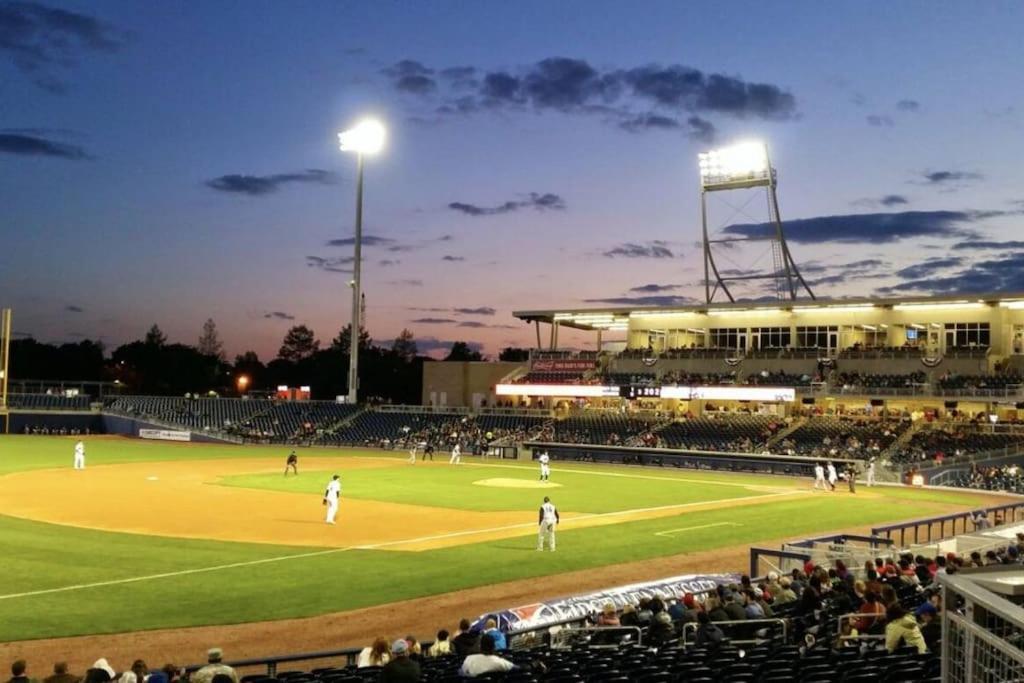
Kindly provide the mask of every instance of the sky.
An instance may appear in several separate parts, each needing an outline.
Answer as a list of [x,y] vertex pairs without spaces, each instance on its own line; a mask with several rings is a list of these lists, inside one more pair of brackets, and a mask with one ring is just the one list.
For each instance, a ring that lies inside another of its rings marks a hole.
[[[156,322],[173,342],[195,343],[207,318],[215,319],[229,355],[252,349],[269,360],[290,325],[308,324],[326,344],[349,319],[356,161],[337,147],[337,133],[370,115],[388,127],[387,146],[365,166],[363,285],[369,334],[385,344],[408,327],[424,352],[440,353],[455,340],[467,340],[494,358],[502,347],[532,345],[534,329],[512,317],[512,310],[685,303],[703,298],[698,152],[744,140],[764,140],[778,171],[780,207],[792,255],[819,297],[1024,290],[1024,101],[1021,3],[911,2],[896,3],[464,2],[10,2],[0,2],[0,306],[13,307],[15,333],[54,343],[100,338],[109,348],[140,337]],[[767,212],[762,191],[710,195],[709,228],[718,237],[762,234]],[[716,251],[720,268],[753,272],[770,264],[765,241]],[[592,348],[594,335],[563,330],[561,344]],[[740,293],[764,297],[763,282]]]

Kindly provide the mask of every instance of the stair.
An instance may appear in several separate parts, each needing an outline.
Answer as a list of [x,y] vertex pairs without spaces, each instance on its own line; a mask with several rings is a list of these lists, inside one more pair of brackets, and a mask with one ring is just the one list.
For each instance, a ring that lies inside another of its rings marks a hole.
[[348,425],[358,417],[368,410],[365,406],[350,415],[323,429],[325,434],[335,434],[340,429]]
[[809,418],[799,418],[793,422],[790,426],[778,432],[766,442],[765,446],[770,450],[777,444],[782,441],[791,434],[807,423]]

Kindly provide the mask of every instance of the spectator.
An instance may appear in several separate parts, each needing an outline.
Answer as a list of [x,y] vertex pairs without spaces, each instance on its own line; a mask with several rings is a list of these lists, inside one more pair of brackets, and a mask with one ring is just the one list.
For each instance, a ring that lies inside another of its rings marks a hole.
[[391,659],[383,668],[379,679],[380,683],[404,683],[417,681],[421,680],[421,671],[419,663],[409,657],[409,645],[406,639],[398,639],[391,646]]
[[796,601],[797,596],[792,587],[792,579],[787,576],[782,576],[779,581],[778,593],[774,595],[776,605],[782,605]]
[[712,650],[716,650],[725,638],[724,633],[716,624],[711,621],[707,613],[702,612],[698,614],[698,628],[695,637],[695,646],[698,648],[706,648]]
[[597,619],[597,626],[620,626],[620,621],[614,605],[611,603],[606,603]]
[[662,611],[658,613],[648,630],[648,638],[653,645],[662,645],[669,642],[673,637],[675,633],[671,618],[667,612]]
[[460,673],[464,676],[472,678],[493,672],[508,672],[515,668],[513,663],[496,655],[494,641],[491,635],[484,633],[480,639],[480,653],[467,656],[460,669]]
[[728,616],[728,620],[735,621],[739,621],[747,619],[747,614],[745,609],[740,603],[738,599],[737,593],[731,590],[727,590],[724,594],[724,604],[723,608]]
[[460,621],[459,632],[452,641],[452,647],[456,655],[461,659],[465,659],[468,655],[480,652],[480,634],[470,631],[470,622],[465,618]]
[[727,621],[731,620],[728,614],[723,608],[721,601],[717,596],[711,595],[705,600],[705,610],[710,620],[714,622]]
[[20,659],[13,662],[11,669],[12,677],[10,678],[8,683],[32,683],[30,678],[26,674],[27,665],[25,660]]
[[885,632],[885,645],[888,652],[892,653],[903,644],[909,647],[915,647],[921,655],[927,651],[927,646],[914,616],[906,611],[898,602],[887,608],[886,616],[888,621]]
[[743,594],[745,616],[749,619],[763,619],[766,615],[764,610],[757,600],[752,590],[746,590]]
[[878,624],[882,623],[881,619],[885,612],[885,607],[880,603],[878,594],[868,589],[865,593],[863,602],[858,612],[862,614],[871,615],[870,617],[864,617],[857,620],[853,628],[862,633],[866,633],[872,629]]
[[[93,679],[98,682],[107,681],[112,681],[117,678],[117,674],[105,658],[101,658],[95,661],[90,671],[93,671]],[[87,671],[87,682],[89,678],[89,675]]]
[[619,621],[621,626],[640,626],[635,606],[628,604],[623,607],[623,609]]
[[450,634],[446,629],[440,629],[437,634],[435,641],[428,650],[427,657],[438,657],[447,655],[452,652],[452,644],[449,638]]
[[484,631],[484,635],[490,635],[493,640],[495,650],[502,651],[507,649],[507,644],[505,636],[497,627],[495,619],[489,618],[486,622]]
[[134,660],[131,670],[123,672],[119,680],[122,683],[144,683],[149,673],[148,668],[143,660]]
[[44,683],[77,683],[81,680],[80,676],[73,675],[68,672],[68,666],[66,662],[58,662],[54,664],[52,675],[44,679]]
[[942,633],[942,628],[936,607],[930,602],[925,602],[919,606],[915,612],[916,615],[921,622],[920,631],[927,647],[929,651],[935,653],[939,652]]
[[412,660],[418,662],[422,660],[422,649],[420,644],[414,635],[407,635],[404,640],[407,642],[407,657]]
[[374,667],[381,667],[387,664],[390,660],[390,656],[389,647],[386,639],[382,636],[378,636],[373,642],[371,646],[366,647],[361,651],[357,657],[357,668]]
[[213,683],[213,678],[218,674],[224,674],[230,677],[233,683],[239,683],[239,678],[234,669],[222,663],[223,652],[220,647],[215,647],[208,650],[208,664],[192,674],[190,678],[191,683]]

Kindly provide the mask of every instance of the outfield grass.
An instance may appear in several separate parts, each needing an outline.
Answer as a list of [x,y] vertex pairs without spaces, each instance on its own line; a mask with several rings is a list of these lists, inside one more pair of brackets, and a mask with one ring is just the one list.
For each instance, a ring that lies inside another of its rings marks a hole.
[[[971,500],[968,495],[886,488],[872,491],[881,497],[867,503],[850,496],[818,495],[726,509],[687,511],[677,516],[559,532],[559,553],[535,553],[533,536],[420,552],[333,550],[164,538],[79,529],[0,516],[0,541],[4,549],[4,579],[0,593],[0,641],[249,621],[315,615],[490,584],[630,561],[900,520],[935,513],[949,503]],[[565,510],[604,511],[762,494],[733,484],[780,484],[780,478],[573,465],[555,468],[554,480],[565,485],[549,493]],[[465,465],[461,467],[358,469],[345,474],[346,495],[467,509],[517,509],[533,511],[543,491],[473,487],[472,481],[493,476],[534,478],[533,467],[505,470]],[[283,458],[288,449],[152,443],[126,440],[98,440],[87,443],[89,466],[121,462],[266,456]],[[37,437],[0,437],[0,472],[70,465],[72,439]],[[304,474],[297,478],[251,476],[233,477],[225,484],[320,492],[327,469],[321,457],[339,458],[340,451],[304,451],[299,462]],[[120,583],[16,597],[21,594],[111,581]],[[410,520],[410,538],[429,533]],[[182,572],[238,563],[248,564],[198,573]],[[175,501],[153,501],[174,515]],[[160,578],[129,582],[123,580],[165,574]],[[251,564],[284,556],[292,559]],[[680,529],[667,537],[655,534]]]

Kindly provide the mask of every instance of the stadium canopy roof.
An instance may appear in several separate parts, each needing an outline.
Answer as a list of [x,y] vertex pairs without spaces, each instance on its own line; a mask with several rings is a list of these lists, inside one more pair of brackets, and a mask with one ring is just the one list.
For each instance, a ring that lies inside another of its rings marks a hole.
[[716,311],[749,311],[776,312],[827,311],[831,309],[848,312],[850,308],[862,308],[866,310],[916,304],[923,305],[948,306],[985,304],[992,305],[1011,305],[1015,308],[1024,308],[1024,292],[979,294],[973,293],[891,298],[848,298],[805,300],[755,300],[719,303],[694,303],[687,305],[659,306],[624,306],[597,308],[568,308],[549,310],[513,311],[513,316],[525,322],[557,323],[562,326],[585,330],[608,330],[610,325],[624,325],[630,318],[669,317],[675,314],[705,314]]

